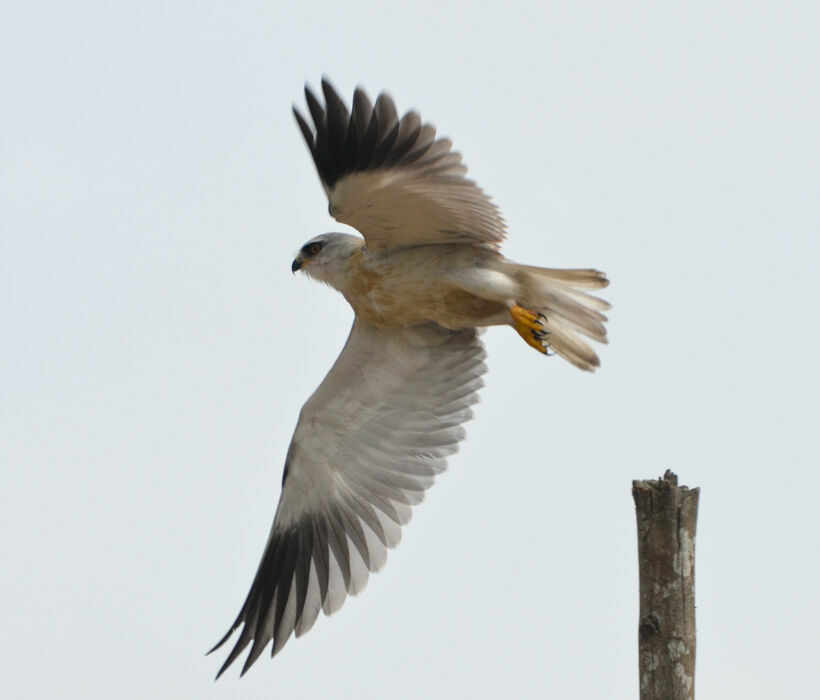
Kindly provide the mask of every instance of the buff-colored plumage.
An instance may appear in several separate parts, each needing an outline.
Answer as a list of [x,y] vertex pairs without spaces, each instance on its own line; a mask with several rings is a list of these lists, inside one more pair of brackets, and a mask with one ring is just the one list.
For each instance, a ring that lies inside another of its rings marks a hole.
[[388,549],[396,545],[412,511],[465,435],[461,424],[469,420],[486,367],[477,328],[509,324],[535,349],[560,355],[581,369],[593,370],[600,362],[584,337],[604,343],[607,303],[589,293],[608,284],[605,275],[593,269],[563,270],[516,264],[499,253],[506,227],[496,207],[476,184],[465,177],[466,168],[448,139],[437,138],[435,129],[411,111],[400,119],[390,96],[382,93],[374,104],[357,88],[350,112],[327,81],[322,81],[325,105],[306,89],[313,127],[294,109],[335,218],[358,229],[363,237],[337,233],[317,235],[303,246],[292,267],[341,291],[357,315],[345,348],[324,381],[303,407],[287,456],[281,496],[269,540],[245,604],[218,648],[241,626],[239,637],[220,674],[251,644],[243,674],[271,642],[275,655],[292,635],[308,632],[321,610],[329,615],[364,587],[369,573],[382,567]]

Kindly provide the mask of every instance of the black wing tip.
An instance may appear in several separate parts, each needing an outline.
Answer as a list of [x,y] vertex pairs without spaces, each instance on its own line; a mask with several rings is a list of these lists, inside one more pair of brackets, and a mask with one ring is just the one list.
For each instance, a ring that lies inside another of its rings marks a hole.
[[297,122],[301,125],[303,122],[306,123],[306,119],[298,107],[294,102],[292,105],[292,113]]
[[323,91],[328,91],[332,92],[337,95],[339,95],[335,88],[332,82],[326,73],[323,73],[321,79],[321,84]]
[[254,657],[253,649],[245,661],[238,677],[242,678],[249,671],[251,667],[257,659],[258,655]]
[[319,99],[306,82],[304,92],[306,101],[317,132],[322,126],[326,116],[326,112]]
[[312,154],[314,151],[315,134],[302,114],[294,104],[292,108],[294,117],[306,143]]
[[[435,140],[435,128],[423,122],[417,110],[409,110],[399,119],[393,98],[385,91],[378,94],[375,105],[371,104],[368,94],[361,85],[355,86],[351,110],[327,75],[323,74],[321,80],[321,91],[315,91],[305,82],[305,98],[315,128],[309,128],[303,115],[294,107],[294,112],[299,126],[311,150],[320,177],[326,188],[332,188],[341,179],[350,173],[405,164],[411,165],[425,154]],[[432,133],[419,142],[426,129]]]
[[310,97],[315,98],[315,93],[309,82],[306,81],[304,85],[304,94],[306,98]]
[[[223,663],[216,675],[213,681],[217,681],[242,653],[247,646],[250,640],[243,640],[243,636],[240,636],[230,653]],[[234,628],[212,649],[206,655],[211,653],[223,645],[236,629]],[[249,669],[250,665],[247,661],[240,674],[240,678]]]
[[227,640],[231,637],[236,628],[232,627],[214,646],[205,653],[205,657],[206,656],[210,655],[224,645]]
[[[224,636],[210,649],[206,652],[205,656],[208,656],[223,646],[233,634],[236,630],[236,626],[232,626]],[[234,659],[229,656],[229,657],[223,664],[215,676],[214,681],[217,681],[223,674],[231,664]]]

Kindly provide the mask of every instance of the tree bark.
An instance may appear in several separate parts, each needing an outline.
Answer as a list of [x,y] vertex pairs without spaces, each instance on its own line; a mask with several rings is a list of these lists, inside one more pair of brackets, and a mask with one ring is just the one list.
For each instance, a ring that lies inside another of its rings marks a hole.
[[668,469],[661,480],[633,481],[632,492],[636,507],[638,538],[640,590],[639,651],[640,700],[693,700],[696,644],[694,596],[695,539],[699,489],[679,486],[677,476]]

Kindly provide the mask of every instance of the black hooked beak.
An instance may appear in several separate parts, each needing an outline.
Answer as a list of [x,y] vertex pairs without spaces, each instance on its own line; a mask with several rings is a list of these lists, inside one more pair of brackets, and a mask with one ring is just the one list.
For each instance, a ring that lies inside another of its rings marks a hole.
[[298,270],[302,268],[303,264],[301,260],[295,259],[292,264],[291,269],[294,274]]

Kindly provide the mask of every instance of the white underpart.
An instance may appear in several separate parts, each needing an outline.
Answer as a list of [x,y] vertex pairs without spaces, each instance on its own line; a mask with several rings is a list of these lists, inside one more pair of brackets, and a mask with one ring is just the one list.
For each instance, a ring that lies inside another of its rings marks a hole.
[[503,272],[491,269],[471,267],[459,269],[448,273],[447,280],[458,287],[481,298],[508,304],[519,296],[521,291],[520,285]]

